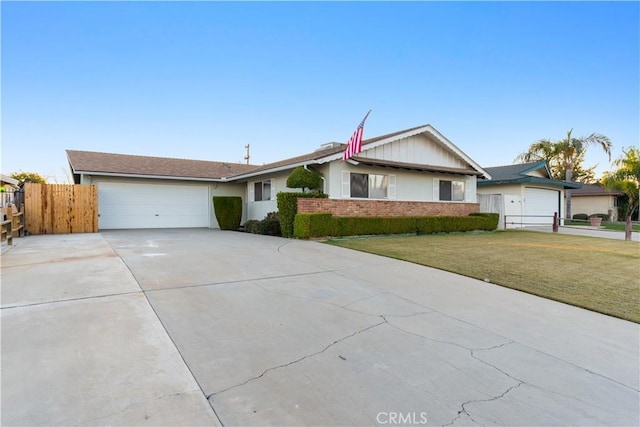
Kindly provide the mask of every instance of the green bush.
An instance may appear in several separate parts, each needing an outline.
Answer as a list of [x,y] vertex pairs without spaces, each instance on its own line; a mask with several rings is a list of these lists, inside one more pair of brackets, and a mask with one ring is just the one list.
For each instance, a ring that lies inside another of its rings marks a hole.
[[296,214],[294,222],[294,237],[306,239],[312,237],[317,237],[333,235],[332,222],[332,213],[310,213],[308,214]]
[[489,213],[474,214],[464,217],[435,216],[423,217],[335,217],[327,213],[311,213],[309,214],[297,214],[294,223],[294,237],[301,238],[332,236],[368,235],[387,234],[407,234],[411,233],[424,234],[448,232],[462,232],[478,230],[493,231],[498,227],[499,214]]
[[239,228],[242,217],[242,198],[235,196],[213,196],[213,204],[216,218],[221,230],[236,230]]
[[327,198],[327,194],[314,192],[312,193],[286,192],[279,192],[277,195],[277,203],[279,219],[280,219],[281,233],[283,237],[292,237],[293,235],[294,222],[297,211],[297,199],[301,197],[308,198]]
[[572,219],[577,220],[588,220],[589,218],[590,217],[586,214],[582,213],[577,213],[579,214],[574,214]]
[[250,220],[246,221],[244,226],[245,232],[256,234],[268,235],[275,236],[280,236],[281,232],[280,221],[277,212],[269,212],[263,220]]
[[607,222],[611,221],[610,220],[610,216],[607,214],[600,213],[596,213],[589,216],[589,218],[602,218],[602,221]]
[[266,216],[260,223],[261,228],[260,233],[266,235],[277,236],[281,236],[281,228],[279,216],[277,212],[269,212]]
[[256,220],[249,220],[245,222],[244,227],[244,231],[250,233],[256,234],[260,234],[261,222],[262,221]]
[[311,190],[320,190],[322,187],[322,176],[317,172],[312,170],[306,169],[301,166],[294,169],[287,179],[286,186],[290,188],[299,188],[303,189],[307,188]]

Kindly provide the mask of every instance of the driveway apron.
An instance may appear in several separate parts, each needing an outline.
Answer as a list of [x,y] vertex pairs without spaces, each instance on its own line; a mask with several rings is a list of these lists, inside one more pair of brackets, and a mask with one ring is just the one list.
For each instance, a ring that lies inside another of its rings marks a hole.
[[[435,269],[313,242],[213,230],[117,230],[82,236],[33,236],[2,256],[2,418],[3,424],[237,425],[633,425],[639,425],[639,325]],[[56,245],[75,255],[41,257]]]

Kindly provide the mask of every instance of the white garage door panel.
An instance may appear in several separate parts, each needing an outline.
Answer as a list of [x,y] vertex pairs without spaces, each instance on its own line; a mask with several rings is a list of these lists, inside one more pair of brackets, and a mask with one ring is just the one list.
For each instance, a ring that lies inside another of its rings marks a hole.
[[172,185],[152,184],[117,183],[99,182],[98,187],[99,211],[99,229],[134,228],[168,228],[209,227],[209,211],[208,190],[207,186]]
[[530,223],[551,225],[554,213],[558,212],[559,206],[559,192],[556,190],[551,190],[535,188],[525,188],[525,222]]

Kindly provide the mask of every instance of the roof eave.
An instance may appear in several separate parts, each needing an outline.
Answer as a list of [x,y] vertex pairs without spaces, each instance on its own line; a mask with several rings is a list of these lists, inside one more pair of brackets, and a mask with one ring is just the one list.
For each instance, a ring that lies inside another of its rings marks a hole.
[[542,178],[526,176],[521,178],[495,181],[478,181],[478,186],[504,185],[513,184],[520,184],[531,183],[547,185],[557,187],[561,187],[564,189],[577,189],[582,187],[582,183],[577,183],[562,181],[553,180]]
[[224,182],[228,180],[223,177],[214,178],[210,177],[191,177],[177,176],[141,174],[121,173],[100,172],[94,171],[73,170],[73,174],[81,175],[102,176],[111,177],[134,178],[164,179],[171,180],[193,181],[214,182]]
[[281,172],[284,171],[294,169],[297,167],[310,165],[313,164],[322,164],[321,159],[311,159],[313,160],[308,160],[280,166],[273,168],[260,170],[258,171],[234,175],[223,178],[226,182],[234,181],[238,181],[262,175]]

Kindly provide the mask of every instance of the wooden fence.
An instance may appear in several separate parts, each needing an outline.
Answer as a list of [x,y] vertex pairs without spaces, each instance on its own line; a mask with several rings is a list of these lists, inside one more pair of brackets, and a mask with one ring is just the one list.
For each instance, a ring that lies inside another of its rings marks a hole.
[[27,232],[31,234],[56,234],[79,233],[89,233],[98,231],[98,206],[97,187],[93,185],[38,184],[25,184],[25,227]]

